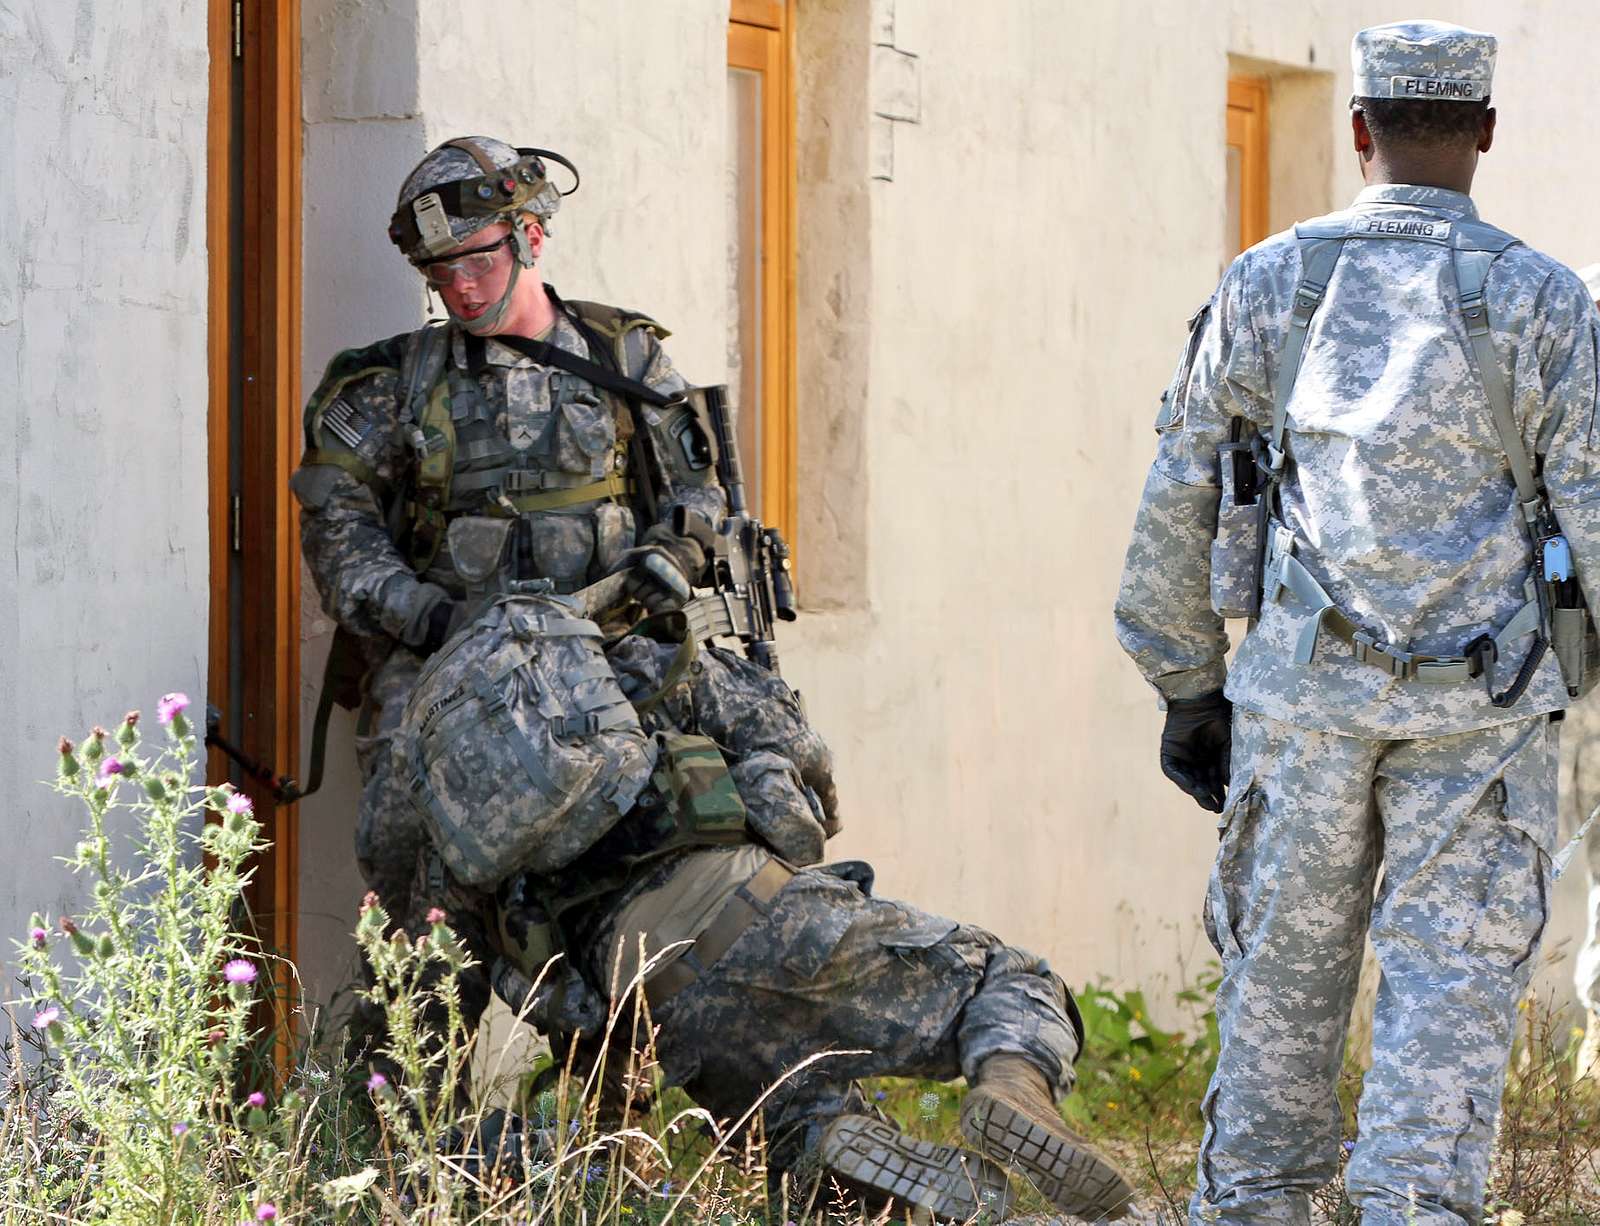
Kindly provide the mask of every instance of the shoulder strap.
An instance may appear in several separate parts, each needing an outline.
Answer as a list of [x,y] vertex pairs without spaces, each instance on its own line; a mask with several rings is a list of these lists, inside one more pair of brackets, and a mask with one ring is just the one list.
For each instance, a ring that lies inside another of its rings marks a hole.
[[[610,367],[579,356],[547,342],[509,335],[498,335],[495,340],[540,364],[553,367],[579,376],[597,387],[659,407],[670,404],[670,398],[639,380],[632,379]],[[485,347],[484,339],[468,335],[467,342],[470,354]],[[609,349],[601,341],[598,347],[602,353],[609,353]],[[586,337],[591,349],[595,348],[595,342]]]
[[406,342],[397,392],[397,407],[402,427],[409,427],[420,420],[422,405],[438,380],[445,364],[448,348],[448,329],[442,321],[426,325],[409,336]]
[[1334,230],[1312,225],[1295,227],[1302,263],[1302,274],[1295,291],[1290,325],[1284,344],[1272,416],[1268,457],[1272,472],[1280,472],[1283,464],[1283,437],[1285,432],[1288,406],[1302,362],[1310,321],[1324,298],[1332,272],[1343,249],[1345,234],[1343,229]]
[[1468,336],[1471,361],[1484,389],[1502,446],[1509,462],[1522,515],[1531,529],[1539,520],[1544,501],[1541,489],[1517,425],[1511,401],[1511,379],[1492,348],[1489,315],[1483,289],[1494,259],[1517,240],[1486,225],[1472,231],[1458,231],[1462,237],[1453,245],[1451,265],[1458,291],[1459,307]]

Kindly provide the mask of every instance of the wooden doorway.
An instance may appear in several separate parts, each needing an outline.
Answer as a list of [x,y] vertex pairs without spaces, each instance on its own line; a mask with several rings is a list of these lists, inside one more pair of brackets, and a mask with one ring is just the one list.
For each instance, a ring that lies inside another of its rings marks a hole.
[[[300,453],[299,414],[301,208],[300,37],[298,0],[207,0],[211,65],[208,143],[210,577],[209,703],[220,711],[222,734],[279,774],[295,776],[299,757],[300,593],[296,515],[287,482]],[[297,854],[296,806],[277,804],[270,789],[247,777],[214,749],[207,763],[213,781],[230,778],[251,794],[272,846],[258,862],[248,901],[264,948],[292,959],[296,954]]]

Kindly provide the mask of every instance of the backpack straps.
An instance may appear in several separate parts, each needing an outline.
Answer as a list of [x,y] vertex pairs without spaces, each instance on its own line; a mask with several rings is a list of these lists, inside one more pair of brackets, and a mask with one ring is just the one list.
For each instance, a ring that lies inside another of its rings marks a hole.
[[1485,234],[1458,228],[1451,252],[1451,268],[1457,284],[1459,308],[1469,341],[1469,355],[1490,406],[1496,430],[1510,466],[1523,519],[1535,536],[1545,508],[1544,494],[1520,435],[1511,403],[1510,375],[1502,366],[1492,347],[1489,313],[1483,290],[1494,259],[1517,240],[1484,226]]
[[1295,291],[1290,325],[1282,354],[1277,391],[1274,400],[1268,448],[1269,472],[1276,478],[1281,475],[1284,460],[1283,443],[1286,427],[1288,406],[1304,357],[1305,345],[1311,320],[1324,298],[1331,275],[1342,251],[1346,237],[1342,229],[1328,231],[1312,225],[1294,227],[1302,262],[1302,274]]

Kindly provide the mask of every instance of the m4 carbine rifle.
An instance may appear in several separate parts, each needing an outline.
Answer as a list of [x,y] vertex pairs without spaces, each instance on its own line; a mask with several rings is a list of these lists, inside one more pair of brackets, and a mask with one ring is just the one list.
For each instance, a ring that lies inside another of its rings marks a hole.
[[749,658],[777,674],[780,670],[774,630],[776,620],[793,621],[797,617],[789,548],[778,529],[761,523],[748,509],[733,408],[727,399],[725,386],[717,385],[701,389],[708,415],[717,434],[717,471],[729,501],[729,514],[716,529],[710,566],[711,592],[686,606],[691,632],[702,640],[724,633],[740,639]]
[[[764,524],[749,512],[737,442],[734,410],[722,385],[690,390],[686,395],[702,399],[715,435],[717,473],[728,499],[729,514],[714,527],[696,513],[679,508],[674,516],[673,530],[710,543],[709,586],[698,589],[682,608],[690,636],[699,643],[726,636],[739,639],[749,659],[777,674],[780,670],[774,631],[776,621],[793,621],[797,617],[789,548],[778,529]],[[627,575],[617,573],[576,592],[575,598],[594,616],[615,606],[622,597]]]

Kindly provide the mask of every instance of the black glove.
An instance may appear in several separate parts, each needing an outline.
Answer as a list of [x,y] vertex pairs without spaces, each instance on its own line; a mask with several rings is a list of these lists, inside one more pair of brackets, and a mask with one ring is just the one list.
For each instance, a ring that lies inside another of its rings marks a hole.
[[612,573],[627,572],[628,578],[623,589],[626,596],[640,603],[652,614],[672,611],[682,607],[692,595],[690,582],[682,566],[667,549],[655,544],[645,544],[626,551],[619,557]]
[[1206,810],[1221,813],[1230,776],[1231,734],[1231,702],[1219,690],[1191,699],[1169,699],[1166,720],[1160,743],[1160,763],[1163,773]]
[[464,624],[467,606],[465,602],[446,599],[439,601],[429,613],[424,638],[417,650],[424,657],[431,656]]

